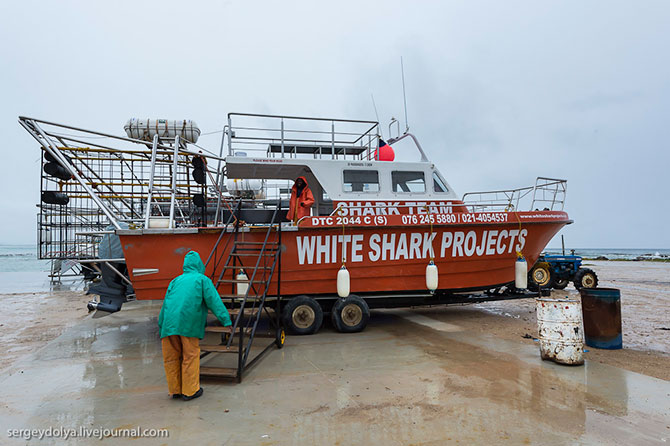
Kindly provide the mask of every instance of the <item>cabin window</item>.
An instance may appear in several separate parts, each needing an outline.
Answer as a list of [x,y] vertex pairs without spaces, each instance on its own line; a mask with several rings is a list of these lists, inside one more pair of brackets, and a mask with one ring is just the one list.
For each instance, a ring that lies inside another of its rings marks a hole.
[[368,193],[379,192],[379,175],[377,171],[373,170],[343,170],[344,177],[343,182],[344,192],[364,192]]
[[409,193],[421,193],[426,191],[424,172],[418,171],[392,171],[392,183],[394,192]]
[[434,188],[434,192],[443,193],[449,192],[448,191],[448,189],[441,178],[434,171],[433,176]]

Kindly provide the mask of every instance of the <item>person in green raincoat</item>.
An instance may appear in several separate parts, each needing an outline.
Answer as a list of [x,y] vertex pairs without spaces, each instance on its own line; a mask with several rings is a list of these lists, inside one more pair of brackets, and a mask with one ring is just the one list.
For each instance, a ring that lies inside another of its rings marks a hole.
[[173,398],[188,400],[201,396],[203,392],[199,382],[200,356],[199,340],[204,338],[208,307],[223,326],[231,326],[230,316],[222,301],[218,292],[210,279],[204,275],[205,267],[198,253],[190,250],[185,256],[183,266],[183,274],[172,280],[167,290],[158,320],[168,389]]

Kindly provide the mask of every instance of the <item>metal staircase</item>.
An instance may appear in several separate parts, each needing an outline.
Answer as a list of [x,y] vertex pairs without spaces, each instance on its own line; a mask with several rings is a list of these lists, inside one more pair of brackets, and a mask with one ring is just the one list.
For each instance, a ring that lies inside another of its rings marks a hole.
[[[260,226],[248,227],[250,231],[264,231],[263,241],[245,241],[243,236],[249,232],[241,232],[242,224],[239,218],[242,200],[240,200],[231,214],[207,260],[206,265],[213,261],[214,267],[211,278],[219,291],[228,289],[229,293],[220,295],[228,308],[233,323],[231,327],[224,327],[216,320],[206,326],[205,332],[221,334],[219,344],[200,344],[201,359],[207,357],[206,363],[217,361],[214,356],[222,354],[238,356],[236,366],[232,367],[230,363],[220,366],[201,365],[200,372],[201,376],[224,378],[233,378],[241,382],[244,371],[255,364],[273,345],[282,349],[285,335],[280,323],[281,243],[281,203],[278,204],[269,223]],[[252,350],[256,338],[272,339],[271,341]],[[238,278],[237,273],[243,270],[247,278]],[[276,287],[271,288],[271,284],[276,274]],[[270,302],[274,302],[274,308],[270,308]],[[239,288],[247,286],[246,290]],[[225,237],[222,249],[221,245]]]

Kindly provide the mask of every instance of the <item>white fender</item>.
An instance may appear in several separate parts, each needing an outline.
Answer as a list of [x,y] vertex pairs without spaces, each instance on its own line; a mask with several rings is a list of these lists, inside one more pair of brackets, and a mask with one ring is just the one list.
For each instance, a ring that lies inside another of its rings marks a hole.
[[245,282],[238,282],[236,287],[237,295],[242,296],[246,295],[249,285],[248,281],[249,279],[242,269],[240,269],[239,272],[236,277],[236,280],[243,281],[247,281]]
[[519,289],[527,289],[527,276],[528,272],[526,259],[520,256],[515,263],[515,287]]
[[426,268],[426,287],[431,291],[435,291],[438,287],[438,269],[434,262],[430,261]]
[[348,297],[350,293],[350,275],[344,264],[338,272],[337,279],[337,290],[339,297],[344,298]]

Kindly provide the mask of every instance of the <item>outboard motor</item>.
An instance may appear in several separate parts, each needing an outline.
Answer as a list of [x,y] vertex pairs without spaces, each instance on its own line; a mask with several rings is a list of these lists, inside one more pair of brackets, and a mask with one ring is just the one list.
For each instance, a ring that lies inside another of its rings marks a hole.
[[[99,296],[99,300],[92,300],[88,302],[87,307],[90,312],[95,310],[112,313],[120,310],[123,303],[129,301],[128,297],[134,294],[134,289],[119,274],[124,275],[127,279],[128,275],[126,262],[104,262],[99,265],[101,270],[100,282],[89,287],[86,294],[94,294]],[[124,257],[119,238],[116,234],[105,234],[100,243],[98,253],[100,259],[120,259]],[[108,226],[105,230],[113,230],[114,226]],[[122,224],[122,227],[127,228],[127,225]]]

